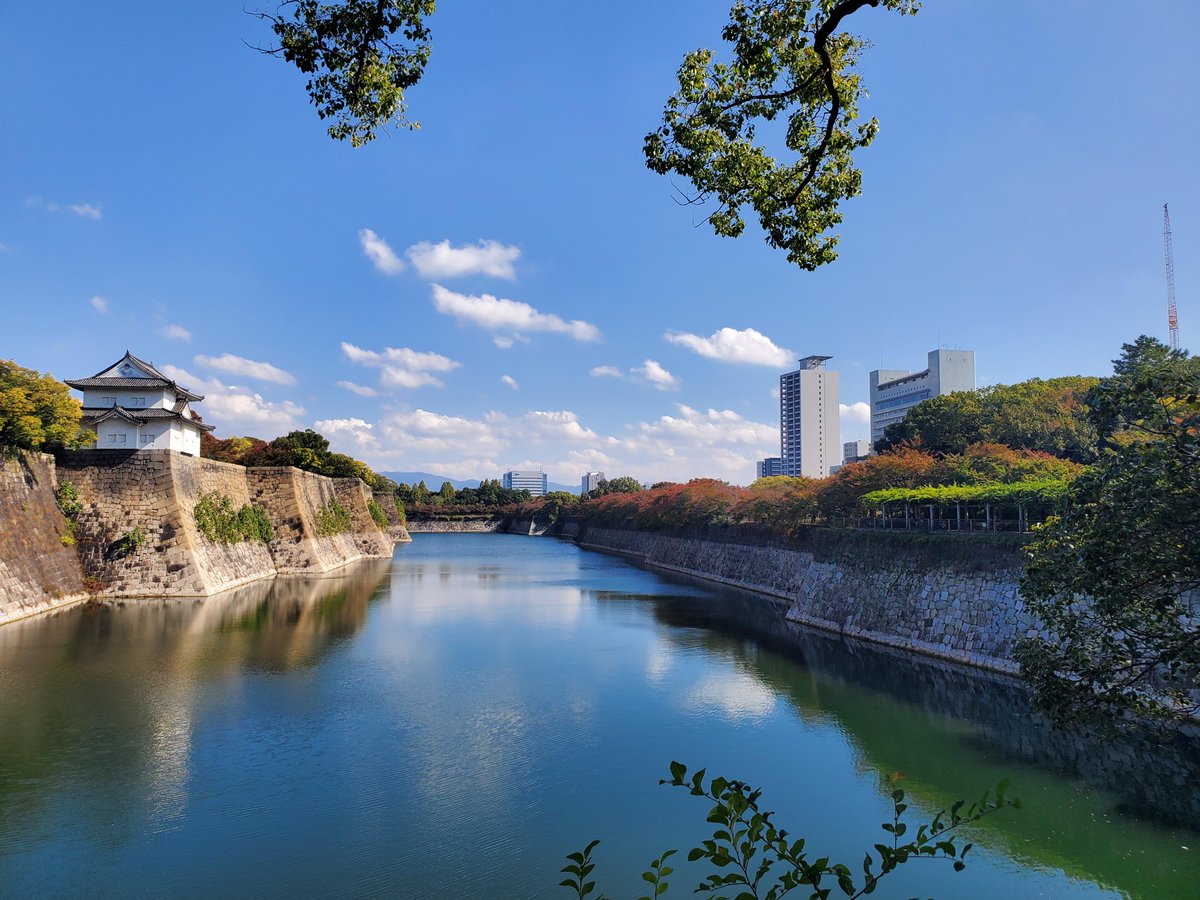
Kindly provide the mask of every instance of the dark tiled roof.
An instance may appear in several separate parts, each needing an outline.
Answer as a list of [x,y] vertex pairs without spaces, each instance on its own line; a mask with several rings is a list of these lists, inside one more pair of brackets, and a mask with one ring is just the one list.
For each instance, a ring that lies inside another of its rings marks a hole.
[[[134,356],[127,350],[126,354],[115,363],[108,366],[89,378],[65,380],[66,384],[77,389],[97,388],[134,389],[144,388],[149,389],[169,387],[175,390],[179,396],[198,402],[203,400],[203,396],[194,393],[180,386],[160,372],[153,364]],[[151,377],[145,378],[101,377],[104,373],[126,362],[130,362]]]
[[130,388],[134,389],[143,388],[150,389],[167,387],[173,385],[171,381],[158,378],[109,378],[92,377],[83,379],[67,379],[65,383],[78,389],[91,388]]
[[113,415],[143,424],[150,420],[178,420],[185,421],[205,431],[212,431],[215,427],[168,409],[158,408],[135,408],[131,409],[120,406],[110,407],[86,407],[82,409],[84,424],[94,424]]

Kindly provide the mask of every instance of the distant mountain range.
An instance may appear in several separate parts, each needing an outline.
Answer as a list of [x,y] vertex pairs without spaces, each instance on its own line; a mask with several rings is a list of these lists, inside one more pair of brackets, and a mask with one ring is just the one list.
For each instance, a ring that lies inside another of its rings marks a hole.
[[[448,481],[458,490],[465,488],[476,488],[481,484],[480,479],[460,480],[421,471],[395,472],[386,471],[379,473],[399,483],[414,484],[423,480],[430,491],[437,491],[443,483]],[[564,491],[575,494],[579,493],[580,484],[568,485],[549,481],[548,486],[548,491]]]

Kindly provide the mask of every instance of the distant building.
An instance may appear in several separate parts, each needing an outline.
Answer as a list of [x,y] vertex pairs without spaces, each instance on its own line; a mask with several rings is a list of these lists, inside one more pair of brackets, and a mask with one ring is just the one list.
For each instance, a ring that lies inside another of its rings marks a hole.
[[779,457],[768,457],[760,460],[756,464],[756,477],[759,478],[779,476],[783,475],[783,470],[782,459]]
[[970,350],[939,350],[929,351],[927,368],[919,372],[911,372],[900,370],[875,370],[870,373],[871,445],[882,438],[887,426],[903,420],[911,408],[926,399],[960,391],[975,390],[975,367],[974,352]]
[[83,392],[81,425],[97,434],[95,448],[125,450],[160,449],[173,450],[193,456],[200,456],[201,433],[213,431],[213,426],[202,423],[199,416],[191,410],[190,403],[203,401],[203,397],[181,387],[150,364],[127,352],[124,357],[92,377],[65,381],[69,386]]
[[840,458],[840,428],[838,386],[838,373],[826,370],[825,363],[831,356],[810,356],[799,360],[800,369],[780,376],[780,422],[782,475],[816,478],[825,477]]
[[581,484],[580,495],[585,496],[593,490],[598,488],[601,481],[605,480],[605,476],[603,472],[590,472],[581,477]]
[[860,461],[868,457],[872,451],[872,442],[867,439],[861,439],[859,440],[847,442],[843,444],[843,465],[847,465],[851,463]]
[[510,470],[502,475],[502,487],[514,490],[527,490],[534,496],[545,496],[548,492],[548,481],[546,473],[540,470]]

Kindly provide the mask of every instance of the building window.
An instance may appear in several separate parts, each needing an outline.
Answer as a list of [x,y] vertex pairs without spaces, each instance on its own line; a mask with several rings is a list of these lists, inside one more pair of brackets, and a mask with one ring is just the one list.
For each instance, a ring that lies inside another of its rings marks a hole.
[[147,445],[153,442],[155,435],[151,434],[140,434],[139,437],[139,444],[143,445]]
[[118,445],[122,445],[126,444],[127,435],[123,433],[111,433],[108,435],[108,439],[109,444]]
[[146,397],[131,397],[131,403],[132,407],[146,407]]
[[102,405],[112,406],[116,406],[118,398],[114,397],[101,397],[101,401]]

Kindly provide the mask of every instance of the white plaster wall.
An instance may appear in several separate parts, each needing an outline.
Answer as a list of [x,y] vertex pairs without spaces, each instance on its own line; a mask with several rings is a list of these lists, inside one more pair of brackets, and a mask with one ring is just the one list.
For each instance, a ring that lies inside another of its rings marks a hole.
[[138,430],[136,426],[121,420],[109,420],[99,424],[97,428],[98,438],[96,448],[107,450],[138,450]]
[[182,451],[196,456],[200,456],[201,449],[200,433],[197,429],[188,427],[182,427]]

